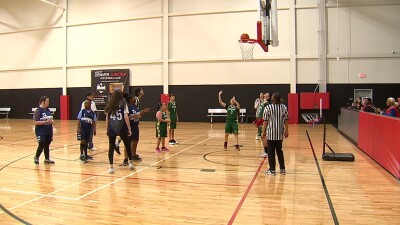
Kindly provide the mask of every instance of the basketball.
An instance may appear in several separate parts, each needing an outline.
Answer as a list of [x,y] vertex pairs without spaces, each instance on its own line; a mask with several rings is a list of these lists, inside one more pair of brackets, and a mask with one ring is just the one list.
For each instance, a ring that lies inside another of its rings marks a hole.
[[248,34],[247,33],[243,33],[240,37],[240,40],[243,41],[248,41],[250,38]]

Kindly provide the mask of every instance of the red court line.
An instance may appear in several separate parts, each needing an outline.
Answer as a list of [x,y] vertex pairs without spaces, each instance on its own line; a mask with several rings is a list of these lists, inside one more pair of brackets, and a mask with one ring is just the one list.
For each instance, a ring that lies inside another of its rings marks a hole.
[[230,222],[229,220],[228,225],[232,225],[236,217],[244,202],[247,197],[247,196],[251,189],[259,173],[266,159],[267,158],[264,158],[255,174],[246,191],[242,197],[239,203],[231,217]]
[[[131,180],[136,180],[141,181],[139,180],[147,181],[164,182],[173,183],[192,184],[208,185],[223,186],[232,187],[245,186],[247,185],[237,184],[230,184],[218,183],[198,182],[181,181],[175,180],[152,179],[148,178],[137,178],[129,177],[126,179]],[[82,175],[93,176],[102,177],[119,178],[121,177],[119,177],[111,175],[100,175],[88,173],[78,173],[62,171],[53,170],[41,169],[33,169],[29,168],[15,167],[16,166],[11,167],[9,166],[8,168],[22,169],[29,170],[33,170],[46,171],[56,173],[60,173],[71,174]]]

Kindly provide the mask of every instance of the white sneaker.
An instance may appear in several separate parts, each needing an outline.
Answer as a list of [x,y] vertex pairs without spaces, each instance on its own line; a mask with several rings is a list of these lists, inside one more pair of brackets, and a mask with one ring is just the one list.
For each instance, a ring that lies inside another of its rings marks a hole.
[[109,168],[108,171],[109,174],[114,174],[114,168]]
[[89,149],[89,151],[97,151],[97,149],[93,147],[94,148]]
[[268,154],[264,152],[260,154],[259,157],[260,158],[267,158],[268,156]]
[[129,163],[129,168],[130,170],[134,170],[134,165],[131,163]]
[[256,134],[255,140],[259,140],[259,136],[257,135]]

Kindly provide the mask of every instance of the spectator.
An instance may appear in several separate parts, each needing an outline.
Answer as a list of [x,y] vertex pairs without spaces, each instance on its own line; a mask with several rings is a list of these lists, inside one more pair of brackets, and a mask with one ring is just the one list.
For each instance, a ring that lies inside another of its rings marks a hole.
[[362,99],[363,98],[359,97],[356,99],[355,105],[355,109],[360,110],[361,110],[362,106]]
[[347,107],[350,109],[361,110],[362,106],[362,102],[361,97],[359,97],[353,102],[352,102],[351,106]]
[[380,109],[377,110],[380,114],[395,117],[399,117],[399,110],[397,106],[396,108],[396,103],[394,98],[390,97],[391,98],[388,98],[386,102],[387,105],[387,109],[383,111]]
[[372,104],[372,99],[367,97],[368,98],[364,98],[363,101],[363,106],[361,110],[365,112],[367,112],[376,113],[376,109]]
[[400,97],[398,97],[397,100],[397,105],[400,112]]

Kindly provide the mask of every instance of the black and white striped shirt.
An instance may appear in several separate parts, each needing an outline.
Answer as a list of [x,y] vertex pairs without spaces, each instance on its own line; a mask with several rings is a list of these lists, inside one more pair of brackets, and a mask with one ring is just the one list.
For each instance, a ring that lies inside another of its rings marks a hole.
[[268,122],[266,130],[268,140],[283,140],[284,136],[285,128],[285,121],[289,119],[287,108],[284,104],[270,104],[265,107],[263,115],[263,119]]

